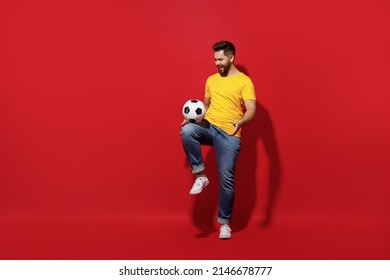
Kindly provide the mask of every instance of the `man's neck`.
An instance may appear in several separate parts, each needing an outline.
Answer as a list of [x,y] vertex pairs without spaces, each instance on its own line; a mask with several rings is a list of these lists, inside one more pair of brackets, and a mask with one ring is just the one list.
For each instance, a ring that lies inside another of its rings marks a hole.
[[227,75],[225,76],[227,77],[234,76],[240,73],[240,71],[233,65],[232,64]]

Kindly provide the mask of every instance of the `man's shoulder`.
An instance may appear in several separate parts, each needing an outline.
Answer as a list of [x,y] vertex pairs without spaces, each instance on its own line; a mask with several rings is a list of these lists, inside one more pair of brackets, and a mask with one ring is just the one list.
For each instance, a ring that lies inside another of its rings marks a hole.
[[221,77],[219,73],[215,73],[210,75],[209,75],[207,79],[208,80],[215,79],[219,79],[217,78]]
[[251,81],[251,78],[243,72],[241,72],[237,75],[237,79],[238,78],[245,81]]

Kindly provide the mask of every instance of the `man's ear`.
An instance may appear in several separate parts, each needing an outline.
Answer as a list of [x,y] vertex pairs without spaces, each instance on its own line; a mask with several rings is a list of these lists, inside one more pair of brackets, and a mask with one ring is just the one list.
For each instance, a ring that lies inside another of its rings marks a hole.
[[229,60],[232,64],[234,61],[235,56],[234,55],[230,55],[229,58]]

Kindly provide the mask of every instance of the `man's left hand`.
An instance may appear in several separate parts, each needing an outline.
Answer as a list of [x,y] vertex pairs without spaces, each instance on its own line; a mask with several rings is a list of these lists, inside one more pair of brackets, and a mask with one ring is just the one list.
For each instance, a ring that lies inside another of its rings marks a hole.
[[231,133],[227,135],[232,136],[233,136],[237,134],[237,133],[241,128],[243,126],[243,122],[239,121],[233,123],[234,129],[235,130]]

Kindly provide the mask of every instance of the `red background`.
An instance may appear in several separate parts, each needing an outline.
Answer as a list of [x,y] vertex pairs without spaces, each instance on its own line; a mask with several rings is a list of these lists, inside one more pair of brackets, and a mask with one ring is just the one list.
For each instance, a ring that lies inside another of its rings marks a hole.
[[[390,255],[390,208],[389,197],[390,135],[389,86],[390,64],[390,5],[386,0],[334,1],[260,1],[256,0],[236,1],[104,1],[60,1],[39,0],[35,1],[0,1],[0,258],[5,259],[262,259],[388,259]],[[259,104],[257,118],[244,129],[242,152],[238,162],[237,195],[233,224],[234,235],[230,241],[219,241],[216,231],[217,183],[213,150],[205,149],[205,158],[211,183],[202,195],[194,197],[188,195],[192,180],[182,149],[179,135],[182,103],[191,98],[203,98],[205,78],[216,71],[211,45],[222,38],[233,41],[237,47],[236,63],[254,81]]]

